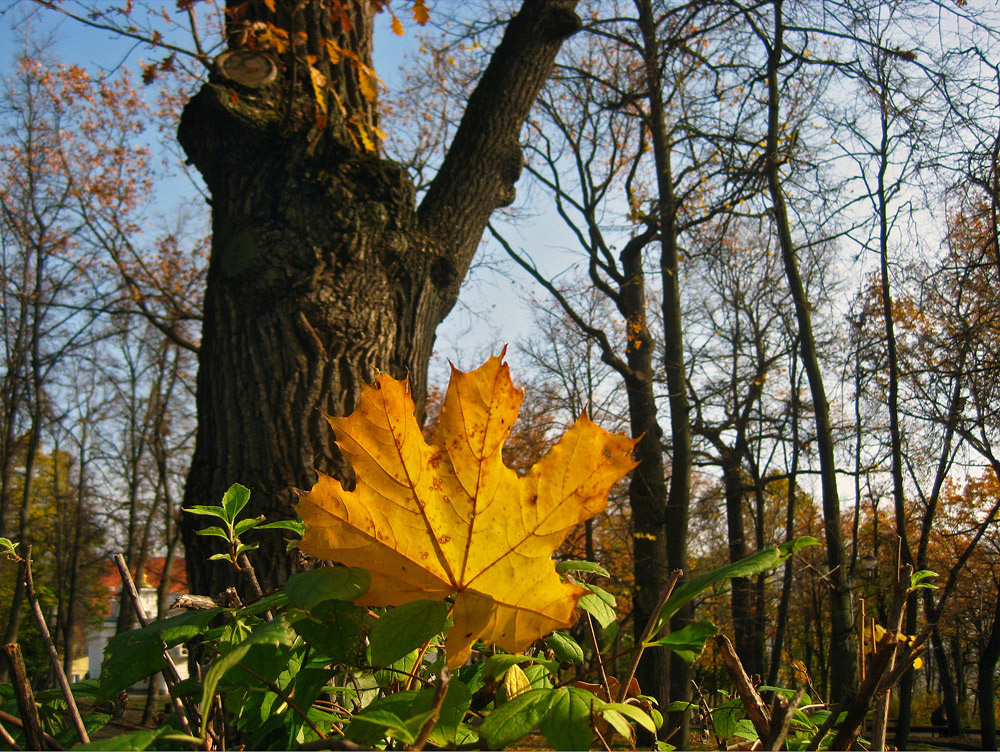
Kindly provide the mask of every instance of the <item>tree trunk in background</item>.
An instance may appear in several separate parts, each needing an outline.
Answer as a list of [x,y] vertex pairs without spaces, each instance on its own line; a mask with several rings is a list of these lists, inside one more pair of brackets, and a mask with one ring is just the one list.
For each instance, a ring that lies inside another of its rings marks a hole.
[[[800,451],[799,430],[799,378],[797,370],[797,360],[794,354],[797,349],[793,346],[790,367],[791,398],[790,402],[791,440],[792,453],[788,476],[788,484],[785,525],[785,541],[792,541],[795,535],[795,522],[796,494]],[[767,683],[772,686],[778,685],[792,592],[792,586],[795,574],[794,565],[794,557],[789,557],[784,564],[781,594],[776,617],[775,635],[771,652]]]
[[[240,23],[265,22],[287,32],[293,42],[289,50],[251,50],[235,19],[229,30],[229,50],[279,64],[277,80],[249,89],[217,71],[185,107],[178,134],[180,143],[203,176],[212,195],[213,228],[197,386],[198,434],[183,505],[218,504],[226,488],[239,481],[253,492],[246,515],[264,514],[271,520],[294,517],[291,488],[309,488],[315,480],[313,468],[347,479],[322,412],[344,416],[354,408],[362,384],[380,369],[396,377],[409,376],[418,411],[423,411],[427,367],[436,328],[452,307],[492,211],[511,202],[522,159],[517,137],[563,39],[579,27],[574,0],[525,0],[472,95],[449,152],[418,210],[414,203],[414,189],[403,168],[363,148],[377,122],[375,107],[358,85],[358,70],[346,55],[332,63],[327,42],[352,51],[369,66],[374,4],[366,0],[346,3],[350,30],[331,16],[330,3],[310,0],[272,14],[263,0],[226,3],[247,10]],[[192,591],[213,594],[234,581],[230,567],[206,559],[217,550],[211,539],[194,535],[205,523],[186,514],[183,531]],[[263,588],[281,585],[293,568],[280,535],[262,533],[255,563]],[[323,117],[312,87],[312,66],[334,90]]]
[[986,644],[981,653],[978,666],[977,693],[979,705],[981,736],[981,747],[985,750],[994,750],[998,748],[995,711],[996,668],[1000,655],[1000,588],[998,588],[995,606],[994,618]]
[[932,651],[940,674],[940,680],[947,723],[947,735],[952,736],[957,736],[961,734],[961,724],[959,710],[958,698],[949,660],[943,642],[936,628],[931,634]]
[[[627,243],[620,255],[624,281],[620,289],[620,311],[627,321],[631,335],[626,354],[628,370],[623,377],[627,395],[631,436],[640,438],[633,455],[639,464],[630,477],[629,494],[633,532],[633,631],[636,642],[640,641],[648,622],[657,616],[654,610],[670,576],[665,531],[667,491],[662,443],[662,430],[658,422],[656,396],[654,390],[654,342],[648,327],[643,254],[646,242]],[[668,650],[645,650],[636,674],[642,693],[655,697],[663,705],[669,696],[670,660]]]
[[[655,16],[650,0],[635,0],[642,40],[643,75],[648,88],[648,116],[646,124],[650,132],[656,175],[656,207],[660,238],[660,261],[664,342],[663,356],[670,411],[670,480],[664,516],[664,529],[657,533],[664,538],[667,567],[671,570],[684,570],[687,566],[690,494],[692,460],[691,451],[690,407],[686,376],[679,278],[679,254],[677,238],[677,202],[675,198],[670,145],[666,124]],[[688,664],[671,655],[669,692],[658,695],[661,702],[687,701],[691,695]],[[684,748],[688,743],[689,713],[671,713],[667,728],[678,728],[670,741],[675,747]],[[691,606],[687,604],[671,618],[670,629],[675,632],[691,620]]]
[[853,643],[853,617],[848,574],[845,570],[832,424],[811,319],[809,303],[800,274],[780,174],[781,155],[779,150],[780,116],[778,74],[783,52],[783,29],[782,0],[774,0],[775,38],[768,41],[770,52],[767,68],[769,124],[767,138],[767,156],[764,167],[774,212],[774,219],[790,290],[794,303],[804,371],[808,379],[814,405],[821,474],[822,500],[829,576],[831,620],[830,664],[831,697],[835,701],[840,700],[854,685],[856,670],[856,655]]
[[[741,458],[738,450],[723,449],[722,464],[728,538],[729,558],[730,563],[738,561],[747,555],[746,535],[743,514],[744,485]],[[736,577],[731,579],[731,610],[734,634],[734,646],[748,674],[762,673],[756,661],[754,626],[754,585],[749,577]]]

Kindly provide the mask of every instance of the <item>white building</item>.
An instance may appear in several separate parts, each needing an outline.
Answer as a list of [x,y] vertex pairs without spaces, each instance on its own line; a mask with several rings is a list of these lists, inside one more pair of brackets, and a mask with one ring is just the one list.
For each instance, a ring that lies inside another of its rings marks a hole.
[[[73,663],[74,679],[87,677],[94,678],[99,677],[105,647],[115,634],[120,603],[122,586],[118,570],[113,562],[109,562],[100,578],[98,590],[106,591],[107,614],[100,627],[88,636],[86,642],[86,658]],[[147,559],[143,571],[137,576],[133,574],[141,602],[151,621],[156,619],[157,611],[157,591],[162,580],[165,561],[164,557],[152,557]],[[174,561],[169,584],[170,602],[178,595],[187,592],[185,563],[181,557]],[[168,651],[182,679],[188,677],[187,662],[187,649],[183,646],[176,646]]]

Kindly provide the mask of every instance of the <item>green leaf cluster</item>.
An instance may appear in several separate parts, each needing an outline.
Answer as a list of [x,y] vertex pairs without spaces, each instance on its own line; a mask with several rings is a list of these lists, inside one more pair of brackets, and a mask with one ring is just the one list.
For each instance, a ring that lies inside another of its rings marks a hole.
[[[324,744],[324,739],[334,735],[370,749],[422,745],[426,748],[505,748],[536,732],[554,749],[587,749],[598,739],[634,741],[638,730],[654,736],[663,719],[648,697],[619,702],[604,689],[596,690],[597,664],[607,653],[567,630],[552,633],[525,655],[509,655],[481,645],[481,658],[449,674],[443,640],[451,624],[450,601],[418,600],[395,608],[367,609],[353,602],[367,591],[371,579],[364,569],[325,565],[293,575],[283,589],[242,607],[193,610],[115,636],[107,646],[100,680],[77,683],[72,690],[90,708],[85,721],[95,740],[79,749],[147,749],[212,748],[223,728],[225,745],[257,749],[293,749]],[[164,650],[184,644],[199,658],[201,673],[172,687],[172,696],[181,702],[190,723],[190,733],[182,731],[177,715],[158,727],[109,736],[116,702],[123,692],[165,668]],[[671,614],[702,591],[730,577],[756,574],[774,567],[811,540],[801,540],[696,577],[677,589],[659,615],[660,628],[638,649],[668,649],[688,663],[695,661],[718,628],[703,619],[672,633],[663,633]],[[293,522],[264,523],[262,518],[240,518],[251,495],[244,486],[233,485],[218,506],[195,506],[187,511],[214,519],[200,534],[225,539],[229,551],[213,557],[236,561],[256,547],[239,539],[250,529],[297,529]],[[619,626],[615,597],[592,581],[609,573],[594,562],[558,562],[558,573],[588,590],[578,604],[607,646]],[[65,703],[57,691],[38,694],[45,727],[66,748],[79,741],[65,719]],[[750,731],[735,700],[712,711],[712,722],[720,739],[745,737]],[[17,715],[10,685],[0,685],[0,710]],[[798,714],[795,721],[804,729],[819,717]],[[0,553],[14,553],[0,541]]]

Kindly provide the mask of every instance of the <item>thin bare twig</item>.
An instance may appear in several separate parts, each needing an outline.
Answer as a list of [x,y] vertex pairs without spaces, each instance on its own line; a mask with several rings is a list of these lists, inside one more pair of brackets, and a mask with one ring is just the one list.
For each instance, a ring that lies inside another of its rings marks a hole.
[[40,607],[34,585],[31,567],[32,545],[27,545],[25,551],[24,561],[22,565],[24,581],[27,596],[38,628],[48,653],[51,665],[67,705],[67,710],[83,744],[88,744],[90,739],[83,721],[55,646]]
[[586,612],[588,628],[597,661],[602,685],[609,700],[612,698],[612,693],[604,666],[604,663],[600,656],[600,647],[597,638],[593,622],[593,616],[588,612]]
[[649,637],[657,623],[661,611],[675,588],[678,581],[683,575],[683,570],[677,569],[672,572],[667,586],[661,595],[643,631],[641,639],[634,649],[632,660],[625,678],[620,687],[618,702],[623,703],[627,698],[628,688],[637,670],[640,659],[645,649],[645,642]]
[[0,722],[0,739],[15,752],[20,752],[21,748],[18,746],[13,738],[2,724]]
[[447,665],[443,665],[438,674],[438,680],[430,715],[421,728],[412,748],[416,752],[420,752],[426,744],[432,731],[437,724],[450,683],[450,672]]
[[[145,628],[150,622],[140,598],[130,571],[122,554],[115,554],[114,559],[119,571],[123,586],[132,604],[140,625]],[[183,731],[189,735],[193,735],[188,715],[190,712],[197,722],[197,712],[192,708],[187,708],[184,702],[171,692],[171,700]],[[171,688],[181,681],[180,676],[174,663],[168,652],[165,649],[163,654],[167,664],[166,669],[163,673],[165,683]]]
[[[24,730],[24,723],[18,718],[0,710],[0,722],[5,723],[20,729]],[[46,748],[60,752],[64,749],[57,740],[46,733],[42,732],[42,738],[46,745]],[[14,749],[17,749],[15,745]],[[29,749],[33,748],[29,746]]]

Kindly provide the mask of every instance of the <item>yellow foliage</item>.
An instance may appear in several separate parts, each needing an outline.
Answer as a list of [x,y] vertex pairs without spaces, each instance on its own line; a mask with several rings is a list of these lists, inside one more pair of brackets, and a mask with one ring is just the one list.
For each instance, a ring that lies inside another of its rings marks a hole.
[[574,526],[604,510],[609,488],[636,465],[630,457],[635,441],[608,433],[582,415],[555,446],[522,477],[503,463],[500,453],[518,413],[524,394],[511,383],[508,366],[495,356],[469,374],[454,369],[437,427],[428,444],[414,417],[414,405],[406,383],[381,374],[374,385],[365,386],[358,408],[347,418],[328,418],[340,449],[357,474],[357,488],[348,492],[336,479],[320,474],[319,482],[299,502],[298,510],[307,527],[300,549],[310,555],[364,568],[371,574],[371,589],[357,602],[370,606],[400,605],[415,600],[455,597],[446,648],[451,668],[464,664],[478,638],[516,654],[537,638],[573,623],[578,599],[587,591],[560,579],[551,556]]

